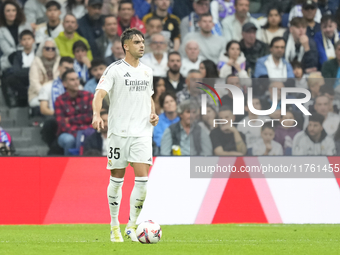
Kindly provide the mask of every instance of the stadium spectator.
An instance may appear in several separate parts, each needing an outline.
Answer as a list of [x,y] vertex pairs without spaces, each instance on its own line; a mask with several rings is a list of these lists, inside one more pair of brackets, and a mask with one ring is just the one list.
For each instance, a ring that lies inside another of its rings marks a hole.
[[[195,1],[191,1],[193,7],[193,11],[188,15],[181,19],[180,30],[181,37],[185,39],[186,35],[192,32],[199,32],[201,28],[200,28],[199,24],[200,16],[209,13],[209,0],[193,0]],[[212,26],[210,30],[214,27]]]
[[[61,32],[55,39],[55,41],[62,57],[64,56],[68,56],[74,58],[73,50],[72,49],[75,42],[80,40],[84,42],[89,50],[90,46],[87,40],[83,37],[79,35],[76,31],[78,27],[77,21],[75,17],[76,16],[70,15],[72,14],[67,14],[64,18],[63,24],[64,30],[64,32]],[[91,60],[92,60],[92,53],[90,49],[87,53],[87,57]]]
[[64,72],[69,69],[73,69],[73,64],[74,62],[72,58],[68,57],[61,57],[59,63],[58,72],[59,70],[59,76],[51,82],[48,83],[44,85],[41,89],[39,93],[38,99],[40,103],[40,111],[42,115],[49,116],[53,116],[54,114],[54,105],[57,98],[61,95],[65,93],[65,89],[62,82],[61,78]]
[[260,40],[261,38],[261,33],[260,26],[258,22],[255,18],[251,17],[249,13],[249,0],[235,0],[234,4],[235,6],[235,14],[229,16],[222,21],[224,36],[228,41],[233,40],[240,41],[242,38],[243,26],[247,23],[251,23],[255,26],[256,30],[256,38]]
[[320,87],[324,85],[325,83],[325,81],[321,74],[319,72],[315,72],[310,74],[307,79],[308,88],[311,93],[311,99],[303,105],[311,112],[315,112],[314,105],[315,99],[320,93],[319,94]]
[[303,69],[301,63],[297,61],[293,61],[291,64],[293,69],[293,71],[295,78],[295,87],[299,88],[303,88],[308,89],[307,76],[307,75],[303,73]]
[[230,123],[235,121],[235,116],[234,116],[231,108],[223,105],[219,110],[218,117],[228,122],[225,124],[221,124],[211,131],[210,136],[213,148],[214,156],[241,156],[245,155],[247,151],[246,140],[245,135],[237,130],[236,127]]
[[283,150],[281,144],[275,141],[274,138],[275,134],[275,130],[270,121],[269,123],[265,123],[261,128],[261,136],[254,144],[252,148],[252,155],[257,156],[278,156],[283,155]]
[[279,7],[282,13],[287,14],[289,13],[293,6],[293,4],[294,0],[276,0],[275,2],[269,1],[263,1],[262,4],[260,13],[267,13],[270,8],[274,5]]
[[[247,114],[247,116],[242,119],[242,120],[238,122],[237,130],[245,135],[247,147],[249,149],[255,147],[255,144],[258,139],[261,139],[261,127],[256,125],[259,125],[259,123],[263,123],[270,117],[261,115],[259,116],[255,114],[250,111],[247,104],[247,100],[245,100],[245,110]],[[259,98],[253,96],[252,101],[253,107],[257,110],[262,110],[261,102]],[[249,120],[251,124],[249,126],[248,124]]]
[[0,49],[2,53],[0,60],[1,70],[5,70],[11,66],[7,57],[12,53],[18,50],[22,50],[22,46],[20,46],[19,41],[19,35],[22,31],[27,30],[32,30],[31,25],[27,22],[24,14],[17,2],[10,0],[6,0],[2,5],[0,11],[0,43],[1,41]]
[[24,30],[19,34],[20,44],[23,48],[23,50],[19,50],[11,53],[8,57],[8,59],[12,67],[3,72],[2,83],[1,87],[3,91],[4,97],[6,103],[9,107],[22,106],[27,106],[28,98],[29,74],[29,70],[35,56],[34,41],[34,34],[29,30]]
[[272,41],[270,45],[270,50],[271,54],[265,56],[258,59],[256,64],[254,76],[256,78],[263,77],[276,78],[283,79],[284,81],[288,78],[294,78],[294,75],[292,67],[290,63],[284,59],[285,49],[285,42],[283,37],[275,37]]
[[182,102],[179,106],[178,111],[181,120],[176,123],[169,126],[164,132],[163,136],[161,140],[161,155],[177,155],[175,146],[179,146],[180,155],[185,156],[207,156],[212,155],[212,147],[211,142],[208,135],[201,128],[197,123],[191,123],[191,119],[190,114],[191,106],[190,99]]
[[45,5],[48,1],[49,0],[29,0],[25,3],[24,8],[24,12],[27,20],[34,30],[36,29],[36,26],[42,23],[47,22],[46,10]]
[[252,23],[247,23],[243,25],[242,30],[242,35],[243,39],[240,41],[241,51],[242,52],[243,52],[246,59],[246,70],[248,74],[248,75],[252,77],[254,75],[256,63],[258,59],[269,54],[269,49],[268,45],[264,43],[257,39],[256,38],[256,32],[258,28]]
[[[9,135],[11,134],[7,133],[0,125],[0,154],[2,156],[8,156],[12,155],[15,151],[11,136]],[[1,110],[0,112],[0,123],[1,125]]]
[[292,152],[293,140],[296,134],[301,131],[299,128],[295,127],[294,128],[295,122],[291,120],[295,120],[295,117],[292,111],[288,111],[287,110],[286,115],[282,115],[279,121],[285,125],[277,125],[275,129],[275,135],[274,140],[280,144],[282,146],[283,150],[283,154],[286,156],[291,156]]
[[[219,91],[219,94],[224,96],[221,97],[222,104],[223,106],[225,105],[232,109],[233,109],[233,94],[228,92],[230,91],[228,90],[226,91]],[[240,79],[236,75],[230,74],[226,79],[226,84],[235,86],[242,90],[243,92],[243,89],[240,83]],[[244,117],[240,115],[237,115],[236,118],[237,121],[242,119]]]
[[282,27],[282,21],[281,12],[280,8],[276,5],[275,6],[273,5],[272,7],[268,8],[267,15],[267,22],[262,28],[261,34],[262,36],[260,40],[268,45],[270,45],[273,38],[278,37],[282,37],[286,30],[286,28]]
[[151,36],[151,48],[152,52],[145,54],[141,59],[142,63],[143,63],[149,67],[152,68],[154,77],[155,76],[166,77],[168,68],[167,66],[168,60],[167,46],[167,42],[165,38],[162,34],[155,34]]
[[58,142],[59,146],[64,149],[64,155],[70,155],[69,149],[74,148],[76,144],[76,138],[78,134],[78,131],[89,129],[91,129],[92,115],[92,106],[93,94],[87,91],[79,91],[79,84],[80,86],[78,75],[74,70],[68,70],[63,74],[62,79],[63,83],[66,89],[65,93],[58,97],[55,103],[55,116],[59,126],[59,132]]
[[[337,129],[340,122],[340,116],[337,114],[333,112],[333,108],[329,99],[326,95],[320,95],[315,98],[314,108],[316,113],[318,114],[322,115],[324,118],[323,124],[322,124],[324,129],[328,136],[333,137]],[[307,116],[305,118],[304,127],[305,129],[308,125],[308,117],[310,122],[311,116]],[[313,116],[315,113],[312,113]]]
[[[239,42],[234,40],[230,40],[232,41],[229,41],[226,47],[226,51],[222,56],[222,53],[219,61],[218,68],[220,69],[219,76],[221,78],[225,78],[231,74],[237,75],[239,77],[243,79],[250,78],[245,70],[246,68],[246,60],[243,53],[241,51]],[[250,87],[252,83],[248,83]],[[245,81],[247,80],[242,80]]]
[[173,9],[172,13],[181,19],[181,20],[188,15],[193,11],[194,11],[193,6],[193,1],[191,0],[173,0]]
[[160,96],[166,91],[165,86],[165,82],[164,78],[154,76],[153,81],[154,91],[154,95],[153,93],[152,97],[154,101],[155,109],[156,114],[159,116],[162,112],[163,110],[160,105]]
[[78,20],[78,24],[79,24],[77,31],[80,35],[87,39],[88,42],[90,46],[88,49],[92,51],[93,55],[98,56],[100,56],[100,51],[96,43],[96,39],[100,38],[103,34],[102,21],[101,11],[103,4],[103,0],[89,0],[87,4],[87,13],[83,17]]
[[328,136],[323,127],[324,117],[319,114],[314,114],[310,116],[308,125],[306,129],[296,134],[293,140],[292,155],[296,156],[301,155],[313,155],[317,156],[324,155],[335,155],[336,151],[335,144],[332,138]]
[[97,57],[104,58],[109,57],[112,53],[111,49],[115,40],[119,39],[117,32],[118,25],[116,17],[112,15],[109,15],[104,18],[103,31],[105,32],[100,37],[96,39],[97,48],[99,49],[100,53],[101,54]]
[[92,78],[89,80],[87,82],[84,87],[84,90],[87,91],[91,92],[93,94],[95,93],[97,85],[107,66],[105,61],[101,59],[95,59],[91,61],[91,67],[90,71],[93,78]]
[[163,34],[166,39],[166,37],[162,32],[163,27],[161,18],[156,17],[150,17],[146,22],[146,34],[144,35],[145,39],[144,43],[145,47],[144,52],[146,53],[144,54],[151,52],[151,36],[154,34]]
[[214,128],[214,120],[218,118],[218,115],[216,110],[212,105],[208,104],[207,103],[207,107],[206,114],[201,116],[201,121],[197,124],[203,129],[201,130],[207,133],[207,135],[210,135],[211,132]]
[[87,81],[88,81],[90,76],[89,74],[89,70],[91,67],[91,62],[87,56],[88,49],[86,45],[83,41],[79,40],[80,41],[76,41],[73,45],[73,53],[75,57],[74,62],[74,69],[76,73],[77,73],[80,80],[81,85],[84,86]]
[[336,154],[335,155],[339,156],[340,154],[340,124],[339,124],[338,128],[335,134],[334,138],[336,150]]
[[186,77],[189,71],[193,69],[199,69],[199,67],[200,63],[204,60],[202,56],[199,55],[200,51],[198,43],[195,41],[188,41],[185,46],[185,54],[183,58],[182,59],[182,65],[180,71],[183,77]]
[[310,39],[306,34],[307,23],[303,18],[297,17],[291,20],[289,29],[290,33],[285,33],[286,41],[286,45],[285,56],[286,60],[290,62],[297,61],[301,62],[305,73],[310,73],[317,70],[318,62],[318,55],[316,47],[314,40]]
[[[340,78],[340,40],[334,45],[335,51],[335,58],[327,61],[325,62],[324,63],[322,67],[322,76],[325,78]],[[337,88],[340,83],[337,81],[334,86],[335,90]]]
[[223,1],[217,0],[212,0],[210,4],[210,11],[212,15],[214,23],[215,24],[221,23],[223,19],[234,14],[235,13],[235,9],[234,4],[235,0],[221,0]]
[[59,74],[58,68],[60,59],[59,52],[53,39],[48,37],[45,41],[40,44],[35,57],[31,65],[29,72],[29,78],[28,99],[29,105],[31,108],[40,106],[39,99],[38,100],[39,93],[42,87],[48,82],[53,80],[57,78]]
[[85,0],[67,0],[63,2],[62,7],[62,12],[61,17],[63,20],[66,15],[67,14],[71,14],[73,15],[78,19],[82,18],[87,12],[87,10],[85,4]]
[[159,115],[159,121],[157,125],[154,129],[153,136],[153,140],[159,148],[161,145],[161,141],[165,130],[171,125],[176,123],[181,120],[180,119],[177,114],[177,110],[176,97],[174,93],[172,92],[173,91],[169,92],[168,91],[160,95],[159,101],[160,105],[164,112]]
[[84,148],[83,146],[84,151],[84,155],[86,155],[91,151],[95,150],[96,151],[100,153],[97,155],[107,156],[107,146],[108,140],[107,142],[108,134],[108,111],[104,110],[100,112],[100,115],[103,121],[104,127],[105,128],[101,128],[100,132],[95,132],[92,134],[86,137],[84,141]]
[[203,76],[202,75],[200,71],[194,69],[189,71],[185,81],[186,85],[185,83],[183,90],[177,92],[176,96],[177,100],[177,105],[179,105],[184,101],[190,99],[191,93],[194,92],[190,90],[191,85],[198,81],[202,81]]
[[136,28],[142,32],[144,34],[146,33],[145,26],[143,22],[136,16],[135,17],[135,12],[133,4],[131,0],[122,0],[119,2],[118,13],[118,34],[120,37],[122,33],[128,28]]
[[318,0],[318,7],[320,11],[323,16],[326,15],[333,15],[335,14],[337,9],[339,5],[339,1],[337,0]]
[[178,17],[174,15],[169,13],[168,11],[171,1],[169,0],[156,0],[154,1],[155,7],[155,11],[148,14],[143,17],[143,21],[145,25],[146,24],[148,19],[152,17],[157,17],[161,19],[163,24],[163,32],[166,33],[166,38],[167,38],[173,43],[173,47],[170,48],[177,52],[179,50],[181,33],[180,30],[180,25],[181,21]]
[[317,22],[320,23],[322,15],[320,10],[317,8],[317,4],[318,0],[298,0],[296,5],[292,8],[291,9],[289,13],[289,21],[296,17],[301,17],[303,16],[302,9],[303,4],[307,4],[314,7],[315,5],[317,9],[316,12],[314,19],[316,23]]
[[306,33],[307,35],[310,39],[314,39],[315,34],[321,30],[321,27],[319,22],[315,22],[314,18],[315,18],[316,13],[317,9],[317,3],[316,3],[311,0],[304,2],[302,6],[302,10],[303,18],[306,20],[307,24],[307,29]]
[[172,91],[176,93],[177,92],[182,90],[184,86],[185,82],[185,78],[180,74],[180,69],[182,64],[181,60],[181,56],[178,52],[174,51],[175,52],[170,52],[168,55],[168,66],[169,70],[167,71],[167,75],[165,79],[165,86],[167,91]]
[[339,41],[340,34],[337,30],[337,25],[333,16],[329,15],[326,15],[322,17],[321,22],[321,31],[320,31],[315,35],[314,39],[317,47],[319,59],[319,67],[321,68],[324,62],[328,60],[336,58],[335,57],[335,48],[334,46],[337,41]]
[[144,16],[149,13],[152,6],[153,2],[152,0],[133,0],[133,4],[134,6],[138,6],[138,8],[136,8],[135,13],[138,17],[139,19],[143,19]]
[[[275,112],[269,115],[270,118],[275,119],[279,119],[281,115],[281,89],[285,87],[284,83],[278,80],[273,80],[269,85],[268,92],[269,90],[269,96],[267,93],[262,99],[262,105],[263,109],[269,109],[272,107],[273,99],[273,89],[276,88],[277,92],[277,106]],[[286,108],[289,109],[289,107]]]
[[64,28],[61,21],[59,17],[61,13],[60,8],[61,10],[61,6],[59,2],[53,0],[46,2],[46,15],[48,19],[46,23],[43,23],[38,26],[37,25],[36,34],[36,43],[40,43],[46,39],[48,37],[56,38],[60,33],[64,31]]
[[217,64],[219,58],[221,53],[225,47],[225,41],[222,37],[212,34],[211,30],[214,26],[211,14],[206,14],[202,15],[201,14],[198,24],[200,28],[200,32],[195,32],[189,33],[183,38],[183,42],[181,46],[181,54],[184,55],[185,53],[184,47],[188,41],[195,41],[199,44],[200,54],[204,59],[209,59],[213,61],[213,62]]
[[328,97],[329,101],[330,111],[334,113],[339,114],[340,104],[340,99],[335,97],[335,92],[333,87],[328,85],[321,85],[319,91],[319,95],[324,95]]
[[123,59],[125,56],[125,54],[122,47],[120,39],[117,39],[112,42],[111,53],[111,55],[105,58],[105,59],[107,66],[108,66],[114,62],[118,60]]
[[218,78],[218,74],[217,65],[212,61],[208,59],[206,59],[201,62],[199,66],[199,70],[204,78]]

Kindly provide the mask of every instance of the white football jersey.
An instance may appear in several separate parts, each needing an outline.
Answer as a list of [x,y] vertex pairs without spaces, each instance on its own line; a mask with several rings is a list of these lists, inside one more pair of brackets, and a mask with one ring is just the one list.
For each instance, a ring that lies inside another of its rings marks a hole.
[[108,93],[110,100],[110,104],[108,122],[108,134],[113,134],[124,137],[135,137],[152,136],[153,128],[152,124],[150,123],[151,105],[151,97],[154,93],[153,88],[153,78],[152,69],[140,62],[136,68],[127,63],[125,60],[119,60],[108,66],[98,84],[96,89],[103,89]]

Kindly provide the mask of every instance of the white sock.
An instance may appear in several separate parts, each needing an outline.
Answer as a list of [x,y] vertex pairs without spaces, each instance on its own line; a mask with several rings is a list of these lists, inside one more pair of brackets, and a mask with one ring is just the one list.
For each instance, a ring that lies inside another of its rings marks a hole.
[[130,215],[129,219],[128,226],[132,226],[136,225],[136,222],[139,215],[141,211],[146,197],[147,187],[148,177],[135,177],[135,184],[131,194],[130,201]]
[[111,218],[111,227],[115,226],[119,226],[118,215],[119,215],[119,211],[122,195],[122,187],[124,179],[125,178],[116,178],[111,176],[107,191],[109,206]]

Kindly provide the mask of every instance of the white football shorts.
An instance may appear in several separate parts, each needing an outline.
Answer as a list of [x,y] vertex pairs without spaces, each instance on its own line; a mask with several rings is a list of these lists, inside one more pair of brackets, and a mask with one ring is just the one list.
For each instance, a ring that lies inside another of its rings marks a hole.
[[107,159],[108,157],[107,169],[111,170],[114,169],[122,169],[127,167],[129,163],[144,163],[152,166],[152,137],[123,137],[112,134],[108,137],[107,150]]

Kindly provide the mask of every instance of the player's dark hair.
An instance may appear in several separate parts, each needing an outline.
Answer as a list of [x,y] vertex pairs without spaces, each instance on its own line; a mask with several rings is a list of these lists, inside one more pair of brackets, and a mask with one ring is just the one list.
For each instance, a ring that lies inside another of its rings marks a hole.
[[173,51],[169,53],[168,56],[168,62],[170,58],[170,56],[174,55],[178,55],[181,59],[181,57],[180,53],[176,51]]
[[66,81],[67,77],[68,74],[71,73],[76,73],[74,69],[67,69],[63,74],[61,78],[63,82]]
[[322,85],[321,87],[320,85],[319,93],[322,95],[328,94],[333,96],[334,94],[335,96],[335,92],[333,87],[328,85]]
[[165,91],[167,92],[162,93],[159,98],[159,103],[161,108],[163,108],[165,99],[168,95],[169,96],[173,98],[176,103],[176,96],[174,92],[170,91]]
[[132,1],[130,0],[121,0],[119,3],[118,7],[118,11],[120,11],[123,4],[131,4],[133,9],[134,9],[134,5]]
[[219,108],[219,112],[225,111],[229,111],[233,112],[233,110],[230,106],[226,105],[224,105]]
[[205,17],[212,17],[212,14],[210,13],[206,13],[199,16],[199,21],[200,21]]
[[21,41],[22,39],[22,37],[28,35],[32,37],[34,40],[35,38],[33,32],[29,30],[24,30],[20,33],[19,38]]
[[273,127],[271,122],[265,122],[261,128],[261,132],[268,128],[269,129],[273,130],[275,133],[275,131],[274,127]]
[[309,122],[313,121],[314,122],[318,122],[322,125],[324,121],[325,117],[324,119],[324,116],[315,112],[316,113],[314,113],[310,116],[309,117]]
[[271,42],[270,44],[270,48],[272,48],[276,42],[283,40],[285,43],[285,39],[282,37],[274,37]]
[[59,62],[59,66],[60,66],[64,63],[66,62],[67,63],[73,64],[74,62],[73,58],[66,56],[62,57],[61,57]]
[[158,17],[154,16],[149,18],[148,18],[146,22],[146,25],[148,25],[151,21],[156,20],[160,21],[162,24],[162,20]]
[[45,6],[46,9],[51,8],[49,7],[55,6],[59,11],[61,8],[61,6],[59,2],[52,0],[50,1],[48,1]]
[[97,67],[101,65],[107,66],[107,65],[104,59],[98,58],[94,59],[91,61],[91,69],[95,67]]
[[73,53],[77,50],[75,49],[79,49],[79,48],[84,50],[87,51],[88,51],[88,48],[84,42],[80,40],[79,40],[77,41],[73,44],[73,45],[72,49]]
[[330,21],[332,22],[336,22],[335,17],[333,15],[327,14],[325,15],[323,15],[321,19],[320,24],[328,23]]
[[136,35],[141,36],[144,40],[144,36],[142,32],[135,28],[130,28],[126,30],[122,33],[121,37],[121,41],[122,47],[124,51],[125,54],[126,52],[124,48],[124,44],[126,40],[130,40],[132,39],[134,35]]

